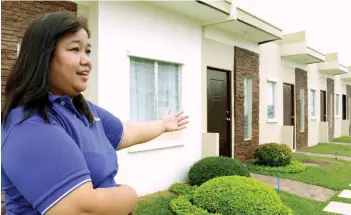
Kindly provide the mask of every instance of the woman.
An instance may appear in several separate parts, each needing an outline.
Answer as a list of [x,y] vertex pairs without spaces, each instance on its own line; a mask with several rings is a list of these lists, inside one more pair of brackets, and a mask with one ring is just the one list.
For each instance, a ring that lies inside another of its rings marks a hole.
[[152,140],[163,133],[184,129],[188,123],[187,118],[182,113],[172,114],[169,110],[160,120],[147,122],[124,123],[104,109],[85,100],[81,93],[87,88],[88,80],[92,65],[90,57],[91,47],[89,40],[90,34],[85,19],[76,17],[68,12],[58,12],[44,15],[30,24],[24,36],[18,58],[8,79],[6,87],[6,98],[2,115],[2,186],[5,196],[6,214],[11,215],[17,214],[78,215],[121,215],[134,214],[137,203],[137,195],[133,188],[126,185],[116,185],[114,178],[118,170],[117,159],[115,151]]

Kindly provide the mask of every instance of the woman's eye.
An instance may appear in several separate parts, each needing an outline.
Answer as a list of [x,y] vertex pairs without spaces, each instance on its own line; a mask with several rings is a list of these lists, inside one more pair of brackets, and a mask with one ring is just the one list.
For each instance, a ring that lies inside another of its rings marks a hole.
[[86,52],[89,56],[91,54],[91,50],[87,50]]
[[71,51],[78,52],[79,52],[79,48],[77,47],[73,48],[72,47]]

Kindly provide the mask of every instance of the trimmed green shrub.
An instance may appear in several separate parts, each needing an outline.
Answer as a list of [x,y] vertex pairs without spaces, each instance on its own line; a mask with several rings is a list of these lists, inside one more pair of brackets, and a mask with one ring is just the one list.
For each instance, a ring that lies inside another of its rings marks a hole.
[[218,213],[209,213],[209,212],[194,205],[185,197],[183,196],[179,196],[181,197],[171,200],[170,205],[170,207],[171,211],[177,215],[221,215]]
[[293,154],[291,150],[287,145],[283,144],[272,143],[268,143],[266,144],[260,145],[258,149],[256,150],[254,154],[255,162],[260,165],[269,166],[283,166],[287,165],[291,163],[292,156]]
[[251,164],[247,164],[247,166],[250,171],[250,172],[255,173],[267,175],[276,175],[279,171],[279,173],[294,174],[302,172],[306,170],[306,165],[303,163],[296,161],[291,161],[291,163],[285,166],[274,167],[268,166],[263,166],[250,163]]
[[174,183],[170,188],[171,191],[178,195],[181,195],[189,199],[190,200],[192,200],[195,190],[199,187],[194,186],[190,186],[186,184],[182,183]]
[[224,215],[232,215],[236,214],[245,215],[291,215],[293,214],[292,210],[284,205],[276,191],[264,183],[252,178],[239,176],[223,176],[208,181],[201,185],[195,192],[193,199],[194,205],[213,213],[217,212]]
[[200,160],[195,163],[190,169],[188,175],[189,183],[192,185],[200,185],[209,180],[215,177],[236,175],[250,177],[249,171],[246,165],[237,160],[231,158],[219,156],[212,157],[207,157]]

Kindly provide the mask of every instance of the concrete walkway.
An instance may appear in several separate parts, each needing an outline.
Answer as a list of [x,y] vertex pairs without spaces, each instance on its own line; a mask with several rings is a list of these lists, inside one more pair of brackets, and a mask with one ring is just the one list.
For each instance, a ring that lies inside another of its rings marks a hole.
[[[323,201],[327,201],[330,198],[335,194],[335,191],[325,188],[296,181],[287,179],[280,179],[280,190],[288,192],[302,197],[315,200],[325,202]],[[256,179],[261,181],[270,186],[274,188],[277,188],[277,178],[272,176],[268,176],[256,174],[251,173],[251,176]]]
[[[334,155],[332,154],[322,154],[318,153],[304,152],[295,152],[295,154],[297,154],[309,156],[319,157],[334,158]],[[338,156],[338,159],[347,161],[351,161],[351,157],[343,156]]]

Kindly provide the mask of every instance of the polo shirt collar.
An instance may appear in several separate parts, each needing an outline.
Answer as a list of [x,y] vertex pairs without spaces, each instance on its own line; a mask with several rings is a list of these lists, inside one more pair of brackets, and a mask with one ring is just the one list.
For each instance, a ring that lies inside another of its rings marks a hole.
[[49,93],[49,101],[52,103],[58,100],[65,100],[70,101],[69,97],[67,96],[63,96],[55,95],[51,93]]

